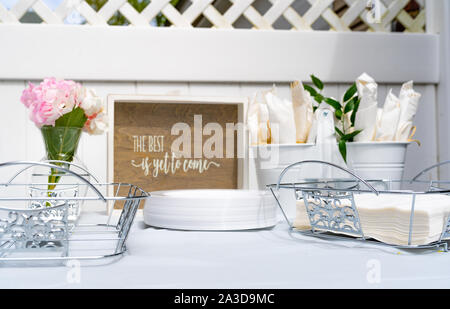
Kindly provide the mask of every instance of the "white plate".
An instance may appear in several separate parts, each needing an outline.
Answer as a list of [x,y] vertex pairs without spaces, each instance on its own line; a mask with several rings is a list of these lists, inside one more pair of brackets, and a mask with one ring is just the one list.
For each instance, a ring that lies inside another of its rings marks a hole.
[[273,226],[277,223],[276,208],[275,201],[271,193],[267,191],[247,190],[217,189],[200,189],[196,190],[172,190],[151,192],[149,197],[146,201],[144,209],[144,220],[146,224],[157,227],[185,230],[230,230],[259,229]]

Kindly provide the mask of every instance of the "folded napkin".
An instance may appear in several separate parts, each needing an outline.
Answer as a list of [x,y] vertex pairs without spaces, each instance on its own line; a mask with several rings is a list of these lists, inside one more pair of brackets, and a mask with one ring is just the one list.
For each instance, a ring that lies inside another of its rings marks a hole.
[[265,144],[271,144],[271,135],[269,117],[269,111],[266,103],[265,96],[267,93],[275,91],[273,89],[265,91],[259,92],[254,93],[250,101],[248,110],[247,115],[247,123],[250,133],[250,142],[252,145]]
[[[408,245],[412,196],[408,194],[382,194],[378,196],[371,193],[354,194],[355,203],[360,220],[362,230],[366,238],[372,238],[389,244],[400,245]],[[450,196],[440,194],[416,195],[411,245],[424,245],[439,240],[444,228],[450,213]],[[303,199],[297,202],[297,214],[293,225],[300,230],[305,230],[311,228]],[[343,205],[351,206],[348,200],[342,200]],[[315,203],[311,199],[309,203]]]
[[306,91],[300,81],[294,81],[290,86],[291,90],[292,100],[294,115],[296,131],[296,143],[304,143],[307,141],[308,137],[311,127],[313,119],[313,108],[311,95]]
[[410,136],[413,125],[413,119],[417,111],[418,105],[421,95],[413,90],[413,83],[414,82],[410,81],[402,85],[399,98],[400,102],[400,115],[397,129],[395,137],[395,141],[407,141]]
[[288,100],[279,98],[275,95],[275,91],[267,92],[265,96],[265,100],[267,104],[269,115],[270,126],[271,134],[271,144],[295,144],[296,140],[296,127],[294,119],[294,115],[293,104]]
[[377,125],[376,136],[376,141],[394,141],[397,131],[398,123],[399,122],[401,109],[400,108],[400,100],[393,94],[391,89],[388,94],[385,101],[380,117],[379,121]]
[[363,130],[353,139],[356,141],[372,141],[375,136],[376,125],[377,105],[377,85],[373,78],[364,72],[360,77],[357,78],[356,83],[358,94],[360,98],[360,102],[357,114],[355,120],[355,130]]

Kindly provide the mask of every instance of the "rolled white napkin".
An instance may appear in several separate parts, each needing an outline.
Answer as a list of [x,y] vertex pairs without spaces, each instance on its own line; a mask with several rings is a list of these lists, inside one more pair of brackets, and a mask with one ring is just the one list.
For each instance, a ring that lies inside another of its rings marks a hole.
[[304,143],[307,141],[309,133],[311,129],[313,118],[313,110],[312,99],[309,93],[305,91],[303,86],[300,81],[295,81],[290,85],[291,89],[292,101],[296,131],[296,143]]
[[377,141],[394,141],[396,134],[401,111],[400,106],[400,100],[393,94],[391,89],[388,94],[385,101],[382,111],[381,117],[379,123],[377,127],[376,138]]
[[353,139],[356,141],[372,141],[375,137],[376,126],[377,106],[377,85],[373,78],[364,72],[356,81],[357,91],[358,89],[358,95],[360,98],[360,102],[357,114],[355,120],[355,130],[363,130]]
[[271,144],[294,144],[296,141],[296,127],[294,119],[294,114],[293,105],[291,101],[277,97],[273,92],[268,92],[265,96],[269,114],[270,127],[271,133]]
[[421,94],[413,90],[413,81],[410,81],[402,85],[399,98],[400,102],[400,115],[396,132],[395,139],[397,141],[407,141],[410,135],[413,124],[413,120],[415,115],[417,111],[418,105],[421,95]]

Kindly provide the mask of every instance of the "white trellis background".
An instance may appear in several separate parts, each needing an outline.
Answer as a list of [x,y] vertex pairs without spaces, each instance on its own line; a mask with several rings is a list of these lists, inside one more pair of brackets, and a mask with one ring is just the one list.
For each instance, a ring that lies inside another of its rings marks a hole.
[[[344,0],[347,9],[340,16],[333,9],[333,0],[265,0],[265,10],[260,9],[261,1],[243,0],[191,0],[182,8],[175,7],[167,0],[152,0],[140,14],[126,0],[109,0],[99,11],[95,11],[87,2],[79,0],[62,0],[54,10],[46,4],[46,0],[19,0],[8,7],[0,3],[0,103],[4,107],[0,115],[0,161],[23,160],[39,160],[44,154],[41,134],[28,119],[25,109],[19,102],[20,94],[28,81],[37,81],[47,76],[75,79],[90,87],[106,98],[107,94],[172,94],[206,96],[250,96],[254,91],[270,87],[276,82],[280,96],[289,98],[289,82],[295,79],[308,80],[311,72],[319,76],[326,82],[327,95],[339,97],[358,75],[365,71],[375,77],[379,84],[379,105],[383,104],[387,93],[392,87],[397,94],[402,83],[413,78],[422,97],[416,122],[418,128],[416,137],[422,141],[422,147],[412,145],[408,151],[406,177],[411,176],[422,166],[430,165],[440,160],[450,159],[449,82],[450,2],[442,0],[415,1],[421,6],[414,18],[405,10],[409,0],[380,0],[380,19],[374,24],[365,0]],[[84,136],[78,154],[91,171],[102,180],[106,180],[107,152],[105,136]],[[119,11],[130,22],[127,27],[109,26],[108,20]],[[86,20],[82,25],[69,25],[66,21],[67,16],[75,11]],[[153,27],[152,20],[161,13],[168,18],[171,27]],[[24,23],[22,17],[31,11],[38,15],[43,22],[37,24]],[[351,26],[358,19],[367,27],[367,32],[352,31]],[[405,29],[405,33],[390,33],[392,22],[400,23]],[[285,19],[286,30],[279,30],[276,25],[280,18]],[[250,29],[239,29],[242,18],[251,24]],[[316,31],[315,25],[319,19],[327,31]],[[207,20],[209,29],[199,26],[199,19]],[[441,178],[449,178],[450,173],[442,169]],[[226,10],[220,5],[227,2]],[[302,14],[298,8],[303,5]]]
[[[291,6],[295,4],[296,0],[267,0],[271,7],[262,15],[254,6],[259,1],[249,0],[227,0],[231,5],[222,15],[217,8],[222,1],[206,0],[188,1],[188,6],[182,13],[172,5],[170,0],[152,0],[140,14],[127,0],[108,0],[97,13],[85,0],[63,0],[54,11],[41,0],[20,0],[9,10],[0,4],[0,21],[7,23],[20,23],[20,20],[27,11],[32,10],[47,24],[63,24],[67,16],[74,11],[78,12],[90,25],[107,25],[107,21],[117,12],[123,14],[130,24],[136,26],[149,26],[151,21],[160,13],[164,14],[174,27],[193,27],[193,22],[202,15],[211,23],[212,27],[231,29],[240,16],[243,16],[253,25],[254,29],[273,29],[273,25],[282,15],[294,30],[312,30],[312,26],[320,16],[327,22],[332,31],[351,31],[350,26],[358,17],[367,25],[369,31],[390,31],[390,25],[395,20],[401,23],[407,32],[424,32],[426,12],[424,0],[418,0],[417,3],[420,7],[417,17],[413,18],[404,9],[411,0],[378,0],[372,1],[362,0],[347,0],[343,2],[349,7],[342,16],[338,16],[330,7],[335,0],[308,0],[309,8],[302,16]],[[373,2],[379,10],[377,15],[378,21],[374,24],[373,19],[375,14],[370,12],[367,6]]]

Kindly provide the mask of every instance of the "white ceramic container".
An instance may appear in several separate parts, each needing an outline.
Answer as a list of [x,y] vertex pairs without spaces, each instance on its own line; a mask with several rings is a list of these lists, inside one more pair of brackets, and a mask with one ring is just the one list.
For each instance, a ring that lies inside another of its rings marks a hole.
[[199,189],[197,190],[172,190],[151,192],[149,197],[146,201],[144,209],[144,222],[148,225],[164,228],[184,230],[238,230],[257,229],[269,227],[276,225],[277,221],[277,207],[272,194],[268,191],[249,190],[205,189]]

